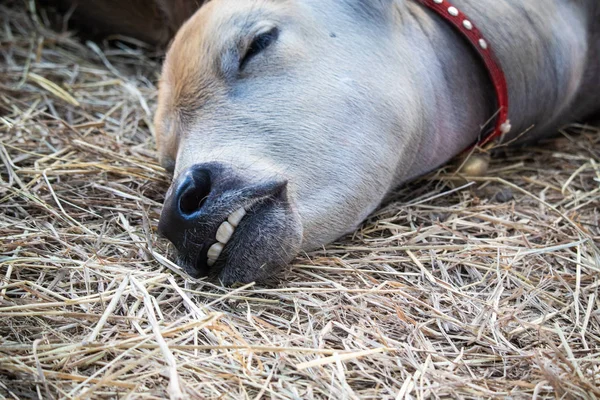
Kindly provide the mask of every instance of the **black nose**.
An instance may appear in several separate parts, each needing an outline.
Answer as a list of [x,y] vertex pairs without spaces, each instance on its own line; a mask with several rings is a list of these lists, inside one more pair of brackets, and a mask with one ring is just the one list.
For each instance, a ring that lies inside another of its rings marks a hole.
[[[158,227],[160,233],[173,243],[177,251],[179,263],[193,277],[205,276],[218,271],[239,248],[238,244],[228,246],[230,240],[236,243],[256,239],[267,231],[271,232],[281,220],[273,216],[287,207],[287,181],[283,179],[256,179],[252,173],[242,175],[235,167],[223,163],[214,162],[194,165],[181,172],[174,181],[166,196]],[[251,234],[254,226],[260,234]],[[264,220],[270,221],[262,228]],[[255,250],[250,248],[249,255]]]
[[214,231],[227,215],[232,212],[245,197],[252,197],[253,188],[238,174],[229,166],[216,162],[196,164],[180,173],[171,186],[166,196],[158,227],[160,233],[172,242],[179,248],[185,246],[191,245],[199,240],[204,240],[212,233],[214,239]]
[[205,204],[210,197],[215,195],[213,184],[214,179],[221,173],[219,166],[211,164],[199,164],[191,167],[181,173],[173,183],[166,196],[164,205],[159,224],[159,231],[172,242],[177,243],[181,241],[186,230],[193,228],[202,214]]

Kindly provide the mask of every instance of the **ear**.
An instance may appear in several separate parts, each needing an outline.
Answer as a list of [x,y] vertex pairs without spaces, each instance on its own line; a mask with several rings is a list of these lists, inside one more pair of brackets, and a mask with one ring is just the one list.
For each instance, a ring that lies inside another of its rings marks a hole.
[[388,17],[394,8],[398,6],[399,4],[404,2],[404,0],[344,0],[354,13],[368,20],[376,20],[382,18]]

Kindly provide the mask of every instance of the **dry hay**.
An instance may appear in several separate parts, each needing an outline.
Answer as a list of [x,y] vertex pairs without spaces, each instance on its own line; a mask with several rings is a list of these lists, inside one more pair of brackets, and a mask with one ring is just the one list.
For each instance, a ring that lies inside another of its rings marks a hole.
[[600,371],[599,255],[600,134],[589,126],[572,126],[555,139],[529,148],[504,150],[492,162],[490,176],[462,185],[444,169],[401,190],[355,234],[319,251],[296,258],[292,270],[276,285],[227,288],[185,278],[169,260],[169,245],[154,232],[169,178],[156,163],[150,131],[158,63],[129,42],[108,46],[88,44],[47,29],[43,12],[32,18],[20,1],[0,6],[0,156],[2,161],[0,199],[0,398],[221,398],[322,399],[459,397],[466,398],[598,398]]

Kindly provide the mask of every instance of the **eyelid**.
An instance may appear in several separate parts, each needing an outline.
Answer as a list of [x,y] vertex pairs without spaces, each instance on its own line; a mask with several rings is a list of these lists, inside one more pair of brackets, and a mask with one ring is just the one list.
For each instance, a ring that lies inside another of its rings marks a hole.
[[[251,40],[245,50],[243,55],[240,59],[239,64],[239,69],[242,70],[252,58],[268,48],[278,39],[279,35],[279,29],[275,26],[270,26],[262,29],[258,31],[253,35]],[[264,41],[261,43],[260,41]]]

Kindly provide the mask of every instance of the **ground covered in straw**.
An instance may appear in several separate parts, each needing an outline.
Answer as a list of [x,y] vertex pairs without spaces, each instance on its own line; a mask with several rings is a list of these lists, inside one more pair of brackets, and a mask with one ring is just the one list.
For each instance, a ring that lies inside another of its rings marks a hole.
[[391,399],[441,397],[486,398],[598,398],[600,373],[599,251],[600,139],[597,128],[570,126],[555,139],[528,148],[499,151],[487,176],[465,184],[452,178],[449,168],[399,190],[359,231],[321,250],[298,258],[279,284],[227,288],[186,278],[170,260],[170,248],[156,233],[157,221],[169,178],[156,163],[151,134],[158,61],[130,43],[94,44],[48,30],[45,13],[27,10],[22,2],[4,2],[0,12],[0,398],[152,398]]

